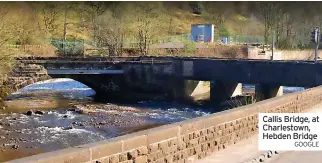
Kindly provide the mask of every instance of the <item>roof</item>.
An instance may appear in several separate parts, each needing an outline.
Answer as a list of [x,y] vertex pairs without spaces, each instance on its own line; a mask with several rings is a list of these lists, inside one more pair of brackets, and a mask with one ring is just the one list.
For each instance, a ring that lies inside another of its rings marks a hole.
[[212,24],[191,24],[191,26],[204,25],[214,25]]

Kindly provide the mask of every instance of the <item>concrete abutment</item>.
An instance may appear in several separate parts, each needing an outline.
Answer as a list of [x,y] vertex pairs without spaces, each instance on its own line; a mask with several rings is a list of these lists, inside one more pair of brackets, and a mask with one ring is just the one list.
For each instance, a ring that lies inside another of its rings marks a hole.
[[173,79],[171,84],[172,86],[172,88],[170,92],[172,96],[171,97],[176,100],[186,100],[191,98],[191,95],[194,90],[197,86],[199,82],[200,81],[191,80],[177,79]]

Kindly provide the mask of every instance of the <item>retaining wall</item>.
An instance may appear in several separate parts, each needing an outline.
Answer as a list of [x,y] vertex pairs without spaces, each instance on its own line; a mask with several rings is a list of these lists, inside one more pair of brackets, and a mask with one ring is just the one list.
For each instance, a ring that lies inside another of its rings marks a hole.
[[172,162],[181,163],[190,162],[194,160],[202,158],[214,152],[224,149],[228,146],[249,137],[258,131],[258,112],[280,112],[287,113],[302,112],[321,102],[322,98],[322,86],[311,89],[270,99],[249,105],[206,116],[196,118],[135,133],[95,143],[79,146],[72,148],[36,155],[11,162],[19,162],[58,163],[62,162],[69,163],[79,163],[83,162],[94,163],[115,163],[119,162],[126,163],[139,163],[152,162],[157,163]]
[[[273,59],[276,60],[314,60],[314,51],[313,49],[311,50],[274,50],[274,55]],[[265,53],[262,53],[260,52],[261,50],[257,48],[249,48],[248,51],[248,59],[270,59],[270,58],[272,51],[270,50],[265,51]],[[318,57],[321,58],[322,56],[322,50],[319,50],[318,53]]]

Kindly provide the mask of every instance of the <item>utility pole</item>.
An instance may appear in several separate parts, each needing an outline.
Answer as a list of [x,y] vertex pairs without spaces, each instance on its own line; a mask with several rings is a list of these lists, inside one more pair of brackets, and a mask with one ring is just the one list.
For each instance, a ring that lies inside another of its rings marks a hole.
[[320,41],[320,31],[319,27],[316,27],[317,31],[317,37],[316,35],[317,40],[317,44],[315,50],[315,64],[317,62],[318,54],[318,49]]
[[275,33],[273,29],[272,30],[272,39],[271,50],[272,48],[271,60],[273,60],[274,50],[274,37]]
[[315,31],[311,32],[312,36],[311,34],[311,42],[312,42],[316,44],[315,48],[315,52],[314,61],[316,64],[318,55],[318,50],[320,39],[320,30],[318,25],[314,30]]
[[66,6],[64,13],[64,24],[63,39],[63,51],[65,57],[66,54],[66,50],[65,50],[67,35],[67,8]]

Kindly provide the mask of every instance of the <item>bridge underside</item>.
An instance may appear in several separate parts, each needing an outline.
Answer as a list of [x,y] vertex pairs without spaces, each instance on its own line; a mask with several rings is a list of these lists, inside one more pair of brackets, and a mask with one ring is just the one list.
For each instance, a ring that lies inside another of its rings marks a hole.
[[[184,80],[176,80],[172,78],[158,79],[154,79],[153,81],[145,80],[141,80],[138,78],[134,79],[129,77],[125,77],[124,74],[48,74],[53,78],[69,78],[77,81],[82,83],[86,85],[95,91],[95,100],[99,101],[118,102],[135,102],[145,100],[158,99],[160,98],[165,99],[169,99],[184,100],[188,98],[194,87],[193,84],[195,83]],[[191,90],[187,90],[188,87]]]

